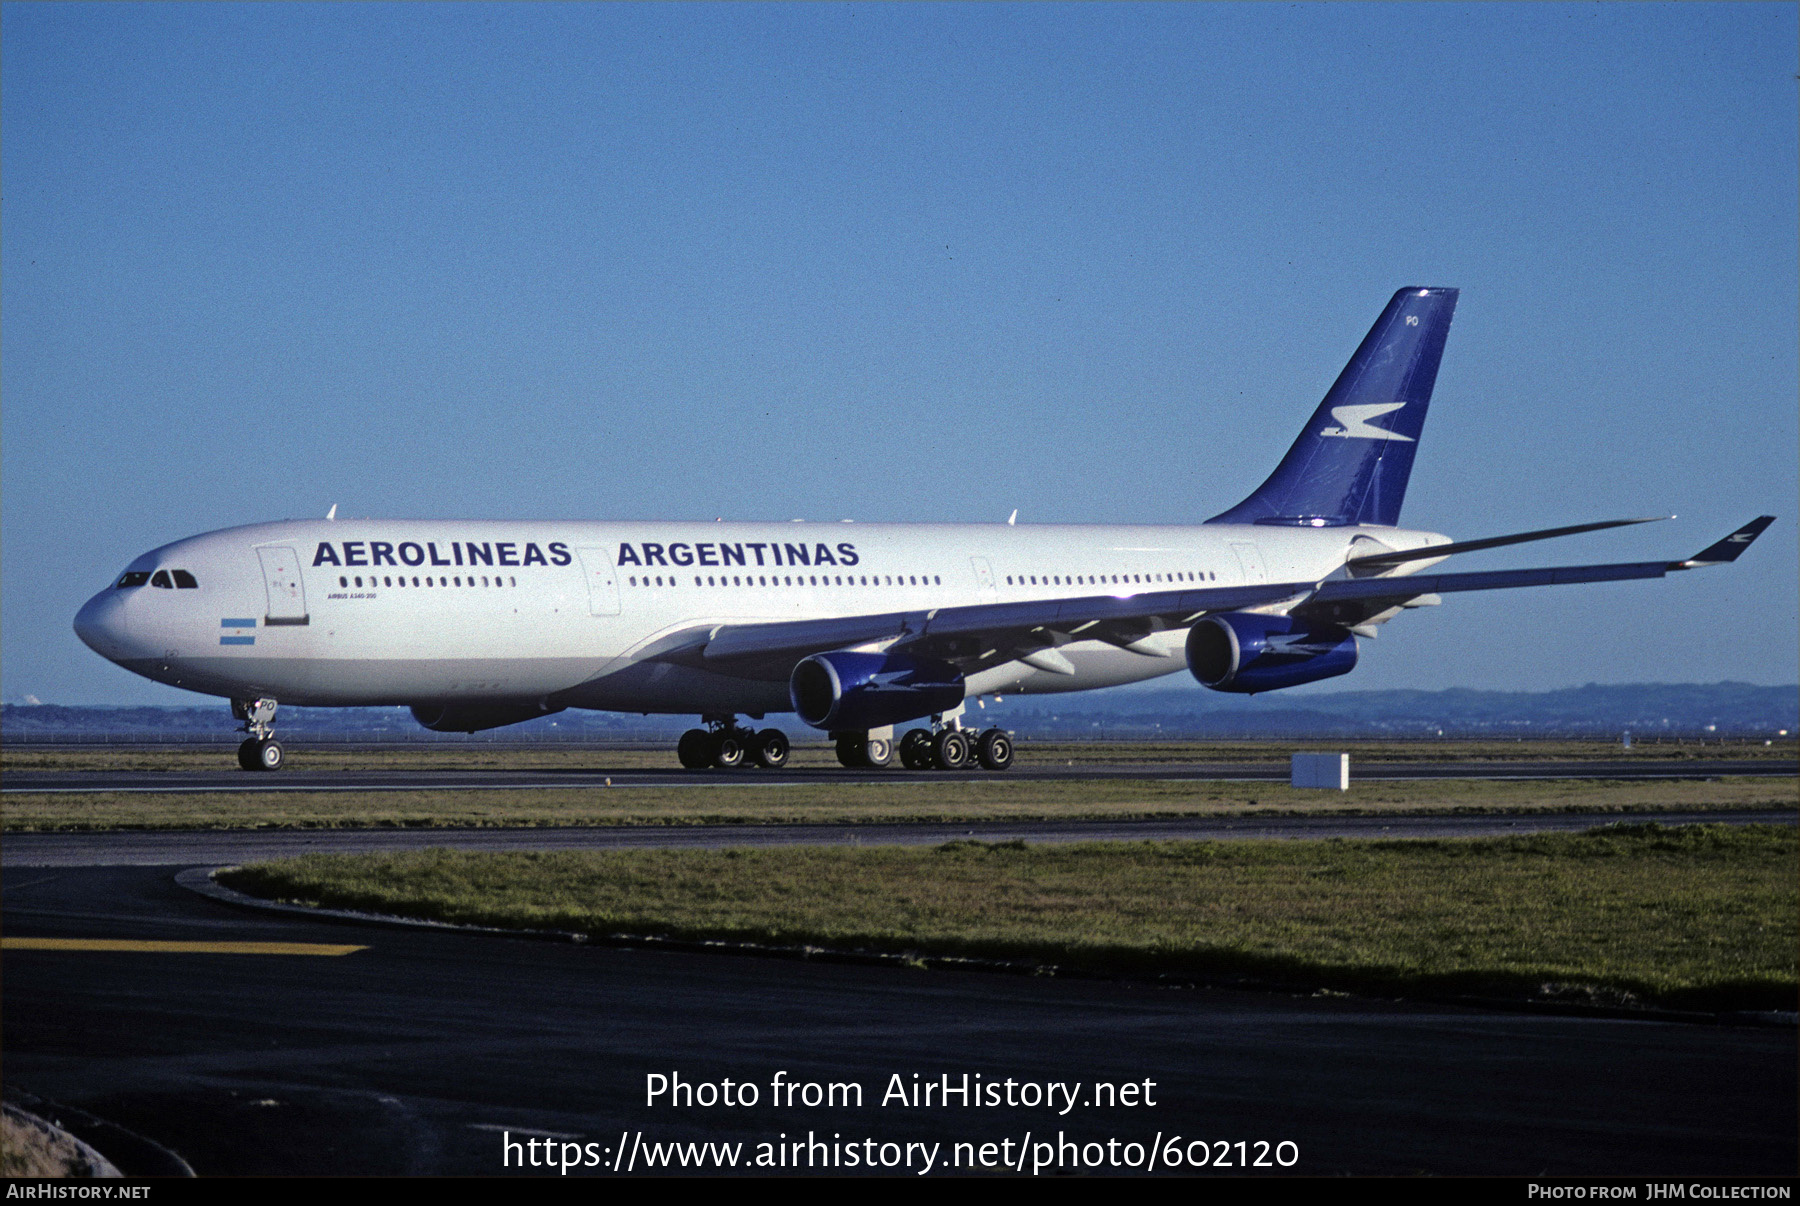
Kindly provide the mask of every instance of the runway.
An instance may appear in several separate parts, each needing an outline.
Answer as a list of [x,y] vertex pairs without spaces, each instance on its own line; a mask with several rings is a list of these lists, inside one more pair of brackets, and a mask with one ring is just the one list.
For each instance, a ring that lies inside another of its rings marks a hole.
[[[862,1151],[936,1153],[933,1176],[962,1142],[1076,1152],[1052,1172],[1132,1172],[1080,1163],[1109,1142],[1124,1157],[1176,1138],[1295,1144],[1292,1173],[1330,1175],[1791,1176],[1796,1160],[1796,1032],[1793,1029],[1496,1013],[1471,1008],[608,948],[418,931],[350,927],[237,911],[178,889],[167,867],[19,867],[10,858],[4,884],[7,936],[219,943],[345,944],[367,948],[333,957],[8,950],[4,996],[7,1083],[117,1122],[181,1154],[201,1174],[502,1174],[505,1139],[592,1144],[601,1174],[670,1140],[755,1145],[817,1139],[813,1159]],[[992,1109],[882,1102],[896,1075],[902,1087],[977,1074],[989,1083],[1073,1083],[1076,1106],[1000,1105]],[[754,1107],[646,1105],[647,1076],[760,1085]],[[859,1086],[861,1105],[771,1105],[769,1086],[787,1080]],[[1151,1103],[1092,1105],[1096,1083],[1142,1085]],[[702,1153],[689,1171],[717,1172],[729,1146]]]
[[[593,769],[306,771],[301,753],[290,768],[275,774],[246,773],[231,765],[231,755],[222,753],[220,770],[200,772],[128,771],[6,771],[0,778],[3,793],[409,791],[590,789],[604,787],[756,787],[875,783],[1015,782],[1083,780],[1129,780],[1179,782],[1287,782],[1290,771],[1286,762],[1253,763],[1020,765],[1004,772],[968,771],[851,770],[833,767],[778,771],[757,770],[607,769],[600,754]],[[1555,779],[1636,780],[1688,780],[1744,776],[1781,778],[1800,776],[1800,761],[1762,759],[1676,760],[1624,759],[1603,761],[1354,762],[1353,780],[1532,780]]]
[[955,840],[1054,842],[1086,841],[1280,839],[1346,837],[1398,838],[1502,836],[1551,831],[1571,832],[1609,823],[1797,824],[1800,812],[1790,809],[1633,813],[1574,813],[1228,817],[1163,820],[1103,820],[831,825],[696,825],[497,828],[217,830],[50,832],[8,834],[0,852],[0,866],[7,868],[108,866],[214,866],[317,853],[365,853],[444,847],[487,851],[679,848],[799,845],[934,845]]

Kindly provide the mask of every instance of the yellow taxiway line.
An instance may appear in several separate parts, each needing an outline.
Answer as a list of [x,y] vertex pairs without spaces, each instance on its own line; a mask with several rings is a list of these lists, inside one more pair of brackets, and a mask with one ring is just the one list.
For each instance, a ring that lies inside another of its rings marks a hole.
[[232,942],[9,937],[0,939],[0,949],[107,952],[340,956],[364,950],[367,946],[285,942]]

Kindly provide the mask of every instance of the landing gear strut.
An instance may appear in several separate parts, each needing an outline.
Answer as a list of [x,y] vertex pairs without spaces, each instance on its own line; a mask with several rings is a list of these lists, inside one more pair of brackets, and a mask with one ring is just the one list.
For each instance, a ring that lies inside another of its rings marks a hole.
[[278,704],[275,699],[260,698],[248,701],[232,700],[233,717],[243,722],[240,730],[251,735],[238,747],[238,760],[241,768],[247,771],[276,771],[284,765],[285,753],[282,746],[273,737],[273,727]]
[[734,716],[702,718],[711,726],[706,729],[691,729],[683,734],[677,746],[678,759],[686,769],[720,768],[731,769],[747,764],[777,770],[786,764],[790,750],[788,738],[782,731],[772,728],[755,731],[737,726]]

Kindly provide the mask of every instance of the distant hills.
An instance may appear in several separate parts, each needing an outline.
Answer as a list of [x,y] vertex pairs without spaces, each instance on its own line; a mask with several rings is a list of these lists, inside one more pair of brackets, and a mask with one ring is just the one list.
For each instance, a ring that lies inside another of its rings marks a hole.
[[[1212,693],[1199,688],[1075,693],[1063,696],[1014,696],[974,711],[974,724],[1002,723],[1028,738],[1277,737],[1372,737],[1479,736],[1616,738],[1627,729],[1639,735],[1772,737],[1800,732],[1800,685],[1770,687],[1724,681],[1716,684],[1595,684],[1547,692],[1506,692],[1465,689],[1358,691],[1297,695],[1277,693],[1251,698]],[[233,727],[226,703],[189,707],[83,707],[0,704],[0,739],[8,741],[127,739],[227,740]],[[282,735],[374,740],[467,740],[461,736],[428,733],[402,708],[282,708],[279,729]],[[570,711],[477,736],[482,740],[662,739],[694,723],[694,719]],[[795,718],[770,718],[797,737],[806,730]]]

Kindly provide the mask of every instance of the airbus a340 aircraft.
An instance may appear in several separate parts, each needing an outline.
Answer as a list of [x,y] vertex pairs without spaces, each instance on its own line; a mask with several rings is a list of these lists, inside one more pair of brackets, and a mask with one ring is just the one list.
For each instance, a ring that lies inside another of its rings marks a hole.
[[277,770],[285,756],[272,734],[277,705],[407,705],[427,729],[474,732],[571,708],[701,715],[677,751],[686,767],[782,766],[790,744],[781,730],[744,728],[736,719],[790,711],[833,738],[847,766],[886,766],[897,725],[929,719],[898,742],[907,767],[1004,769],[1013,757],[1007,732],[964,728],[965,701],[992,694],[1085,691],[1187,670],[1211,690],[1255,694],[1350,672],[1362,639],[1405,609],[1433,605],[1450,592],[1642,578],[1733,561],[1772,520],[1765,515],[1686,560],[1468,573],[1420,573],[1456,554],[1638,522],[1630,518],[1465,541],[1396,525],[1457,298],[1453,288],[1407,288],[1396,293],[1273,474],[1249,498],[1198,526],[1075,526],[370,520],[287,521],[234,528],[176,541],[141,555],[76,615],[75,632],[100,655],[155,681],[228,698],[246,734],[238,759],[247,770]]

